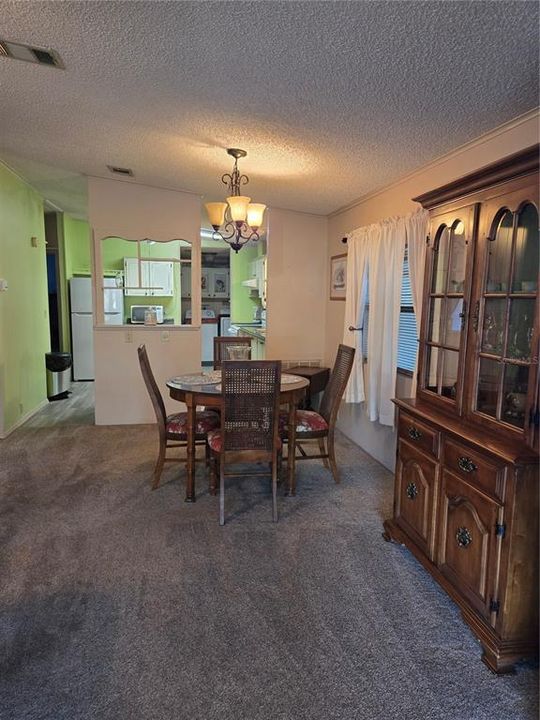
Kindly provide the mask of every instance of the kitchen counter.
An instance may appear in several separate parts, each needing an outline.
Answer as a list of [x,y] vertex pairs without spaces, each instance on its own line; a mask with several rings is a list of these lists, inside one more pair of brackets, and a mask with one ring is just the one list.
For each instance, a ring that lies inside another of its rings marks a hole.
[[248,335],[253,337],[265,343],[266,333],[266,327],[258,324],[253,324],[233,323],[233,326],[238,327],[238,335]]
[[247,326],[243,329],[245,333],[254,337],[264,342],[266,337],[266,327]]

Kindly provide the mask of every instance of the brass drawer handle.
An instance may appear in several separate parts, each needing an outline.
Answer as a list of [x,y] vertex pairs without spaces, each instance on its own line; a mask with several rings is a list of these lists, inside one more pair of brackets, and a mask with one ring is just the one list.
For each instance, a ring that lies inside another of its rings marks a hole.
[[416,427],[412,426],[408,428],[408,434],[411,439],[416,440],[420,439],[422,436],[422,434]]
[[411,500],[415,499],[418,493],[418,491],[417,487],[414,482],[413,484],[412,482],[407,485],[406,489],[406,493],[407,497]]
[[461,470],[466,473],[470,473],[478,469],[474,462],[470,458],[462,456],[458,458],[458,465]]
[[472,536],[466,527],[460,527],[456,533],[456,540],[459,547],[467,548],[472,541]]

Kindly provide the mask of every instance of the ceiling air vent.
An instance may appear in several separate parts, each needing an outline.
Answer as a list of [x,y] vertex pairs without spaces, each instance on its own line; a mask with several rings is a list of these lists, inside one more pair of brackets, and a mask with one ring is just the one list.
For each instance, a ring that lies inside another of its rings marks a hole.
[[63,63],[59,55],[55,50],[35,47],[0,39],[0,57],[4,57],[12,59],[64,69]]
[[125,168],[117,166],[107,165],[108,170],[112,173],[115,174],[120,174],[118,175],[133,177],[134,175],[133,171],[129,168]]

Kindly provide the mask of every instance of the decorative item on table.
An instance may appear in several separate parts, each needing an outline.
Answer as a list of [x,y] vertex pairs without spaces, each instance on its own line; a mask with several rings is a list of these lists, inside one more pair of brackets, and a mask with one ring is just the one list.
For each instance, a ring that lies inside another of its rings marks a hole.
[[221,381],[221,371],[212,371],[208,373],[192,373],[179,376],[172,378],[172,382],[176,384],[193,386],[214,385]]
[[238,159],[247,155],[247,151],[237,148],[228,148],[227,153],[236,159],[231,173],[222,175],[222,182],[228,186],[230,194],[226,202],[211,202],[205,204],[210,222],[214,230],[213,239],[226,241],[236,253],[249,241],[255,241],[259,239],[258,231],[261,226],[266,205],[258,203],[251,203],[251,197],[240,195],[240,186],[249,182],[249,178],[245,175],[241,175],[237,167]]
[[223,350],[226,357],[225,359],[239,361],[245,360],[249,360],[251,355],[251,346],[244,344],[240,344],[238,345],[226,345]]

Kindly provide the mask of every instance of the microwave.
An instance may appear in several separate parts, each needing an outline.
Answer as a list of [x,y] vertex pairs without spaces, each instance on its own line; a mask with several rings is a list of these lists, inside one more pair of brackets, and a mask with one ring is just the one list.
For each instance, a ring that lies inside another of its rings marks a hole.
[[130,319],[132,324],[145,324],[145,315],[147,311],[154,311],[155,313],[157,325],[164,322],[164,310],[162,305],[133,305],[131,308],[131,314]]

